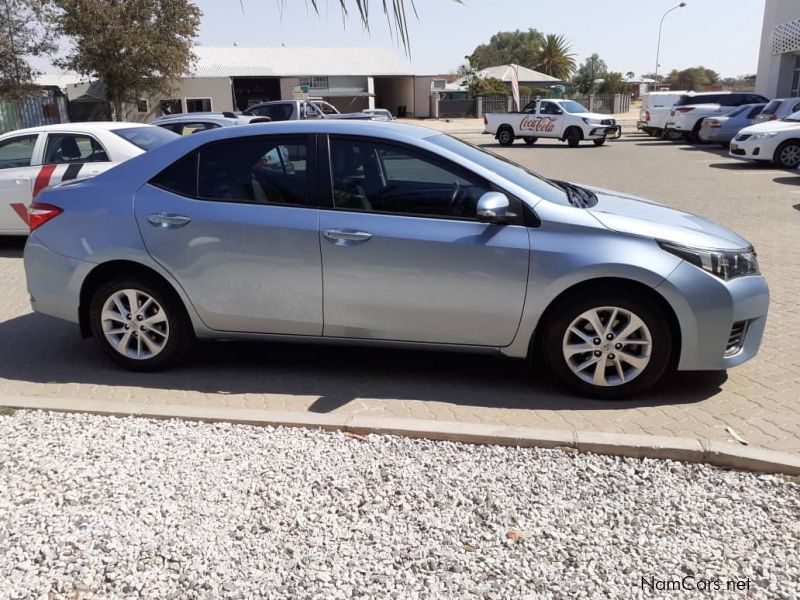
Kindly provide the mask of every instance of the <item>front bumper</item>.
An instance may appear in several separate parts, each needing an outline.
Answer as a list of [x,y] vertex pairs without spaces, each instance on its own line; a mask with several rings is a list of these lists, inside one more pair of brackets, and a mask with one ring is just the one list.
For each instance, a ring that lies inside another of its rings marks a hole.
[[622,135],[621,127],[617,125],[611,126],[598,126],[591,129],[586,136],[587,139],[599,139],[603,138],[612,139],[618,139]]
[[731,142],[729,153],[730,157],[746,160],[772,160],[775,151],[774,144],[770,139],[762,140],[754,140],[750,139],[743,141],[738,141],[734,138]]
[[[747,361],[756,355],[760,346],[766,324],[769,302],[769,292],[766,280],[763,276],[742,277],[726,282],[686,262],[682,262],[657,289],[667,300],[674,309],[679,322],[681,337],[681,349],[678,370],[725,370]],[[733,349],[729,349],[729,341],[738,330],[745,328],[741,341]]]

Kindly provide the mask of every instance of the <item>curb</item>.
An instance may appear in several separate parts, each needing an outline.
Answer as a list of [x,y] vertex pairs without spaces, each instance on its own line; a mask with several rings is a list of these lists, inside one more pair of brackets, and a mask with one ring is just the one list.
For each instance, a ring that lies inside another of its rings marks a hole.
[[475,444],[489,444],[520,447],[558,448],[573,448],[579,452],[639,458],[667,459],[749,471],[800,476],[800,457],[792,454],[708,439],[529,428],[443,421],[374,417],[357,415],[270,411],[207,406],[167,405],[59,398],[11,396],[0,398],[0,405],[8,408],[90,413],[107,416],[131,416],[161,419],[176,418],[206,422],[225,422],[258,426],[300,427],[349,432],[361,435],[376,434]]

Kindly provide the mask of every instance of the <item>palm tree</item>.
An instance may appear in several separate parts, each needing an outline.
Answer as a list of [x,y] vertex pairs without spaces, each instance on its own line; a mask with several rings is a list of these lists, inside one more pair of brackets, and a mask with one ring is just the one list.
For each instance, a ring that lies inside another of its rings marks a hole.
[[561,80],[568,80],[576,68],[575,54],[571,52],[572,48],[566,38],[562,35],[548,34],[545,39],[540,52],[538,63],[536,69],[546,74]]
[[635,73],[632,71],[628,71],[626,74],[626,78],[629,79],[634,79],[635,77]]

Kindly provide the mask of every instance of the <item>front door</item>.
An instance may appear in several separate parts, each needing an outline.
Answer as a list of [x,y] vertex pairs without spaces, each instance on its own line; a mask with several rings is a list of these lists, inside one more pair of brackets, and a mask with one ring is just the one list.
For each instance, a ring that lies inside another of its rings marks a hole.
[[480,178],[451,163],[403,145],[362,138],[332,137],[329,145],[332,173],[333,209],[320,212],[320,239],[323,260],[325,336],[489,346],[510,345],[518,328],[526,292],[529,255],[528,233],[522,224],[498,225],[482,223],[476,219],[476,200],[492,187]]
[[307,136],[254,136],[209,143],[178,161],[137,192],[135,200],[136,217],[148,252],[177,279],[205,324],[212,330],[307,335],[322,335],[322,278],[318,231],[318,211],[313,194],[314,148]]
[[35,165],[34,152],[39,134],[30,134],[17,136],[4,140],[0,144],[0,234],[24,234],[28,233],[27,216],[27,207],[30,203],[33,192],[33,185],[42,166]]

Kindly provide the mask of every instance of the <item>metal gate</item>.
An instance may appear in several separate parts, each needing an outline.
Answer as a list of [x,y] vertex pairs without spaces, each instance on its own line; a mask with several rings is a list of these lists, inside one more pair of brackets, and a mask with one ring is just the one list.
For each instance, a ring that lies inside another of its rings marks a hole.
[[50,124],[55,124],[69,121],[66,99],[62,96],[51,96],[49,97],[35,97],[19,100],[0,100],[0,134],[19,129]]

